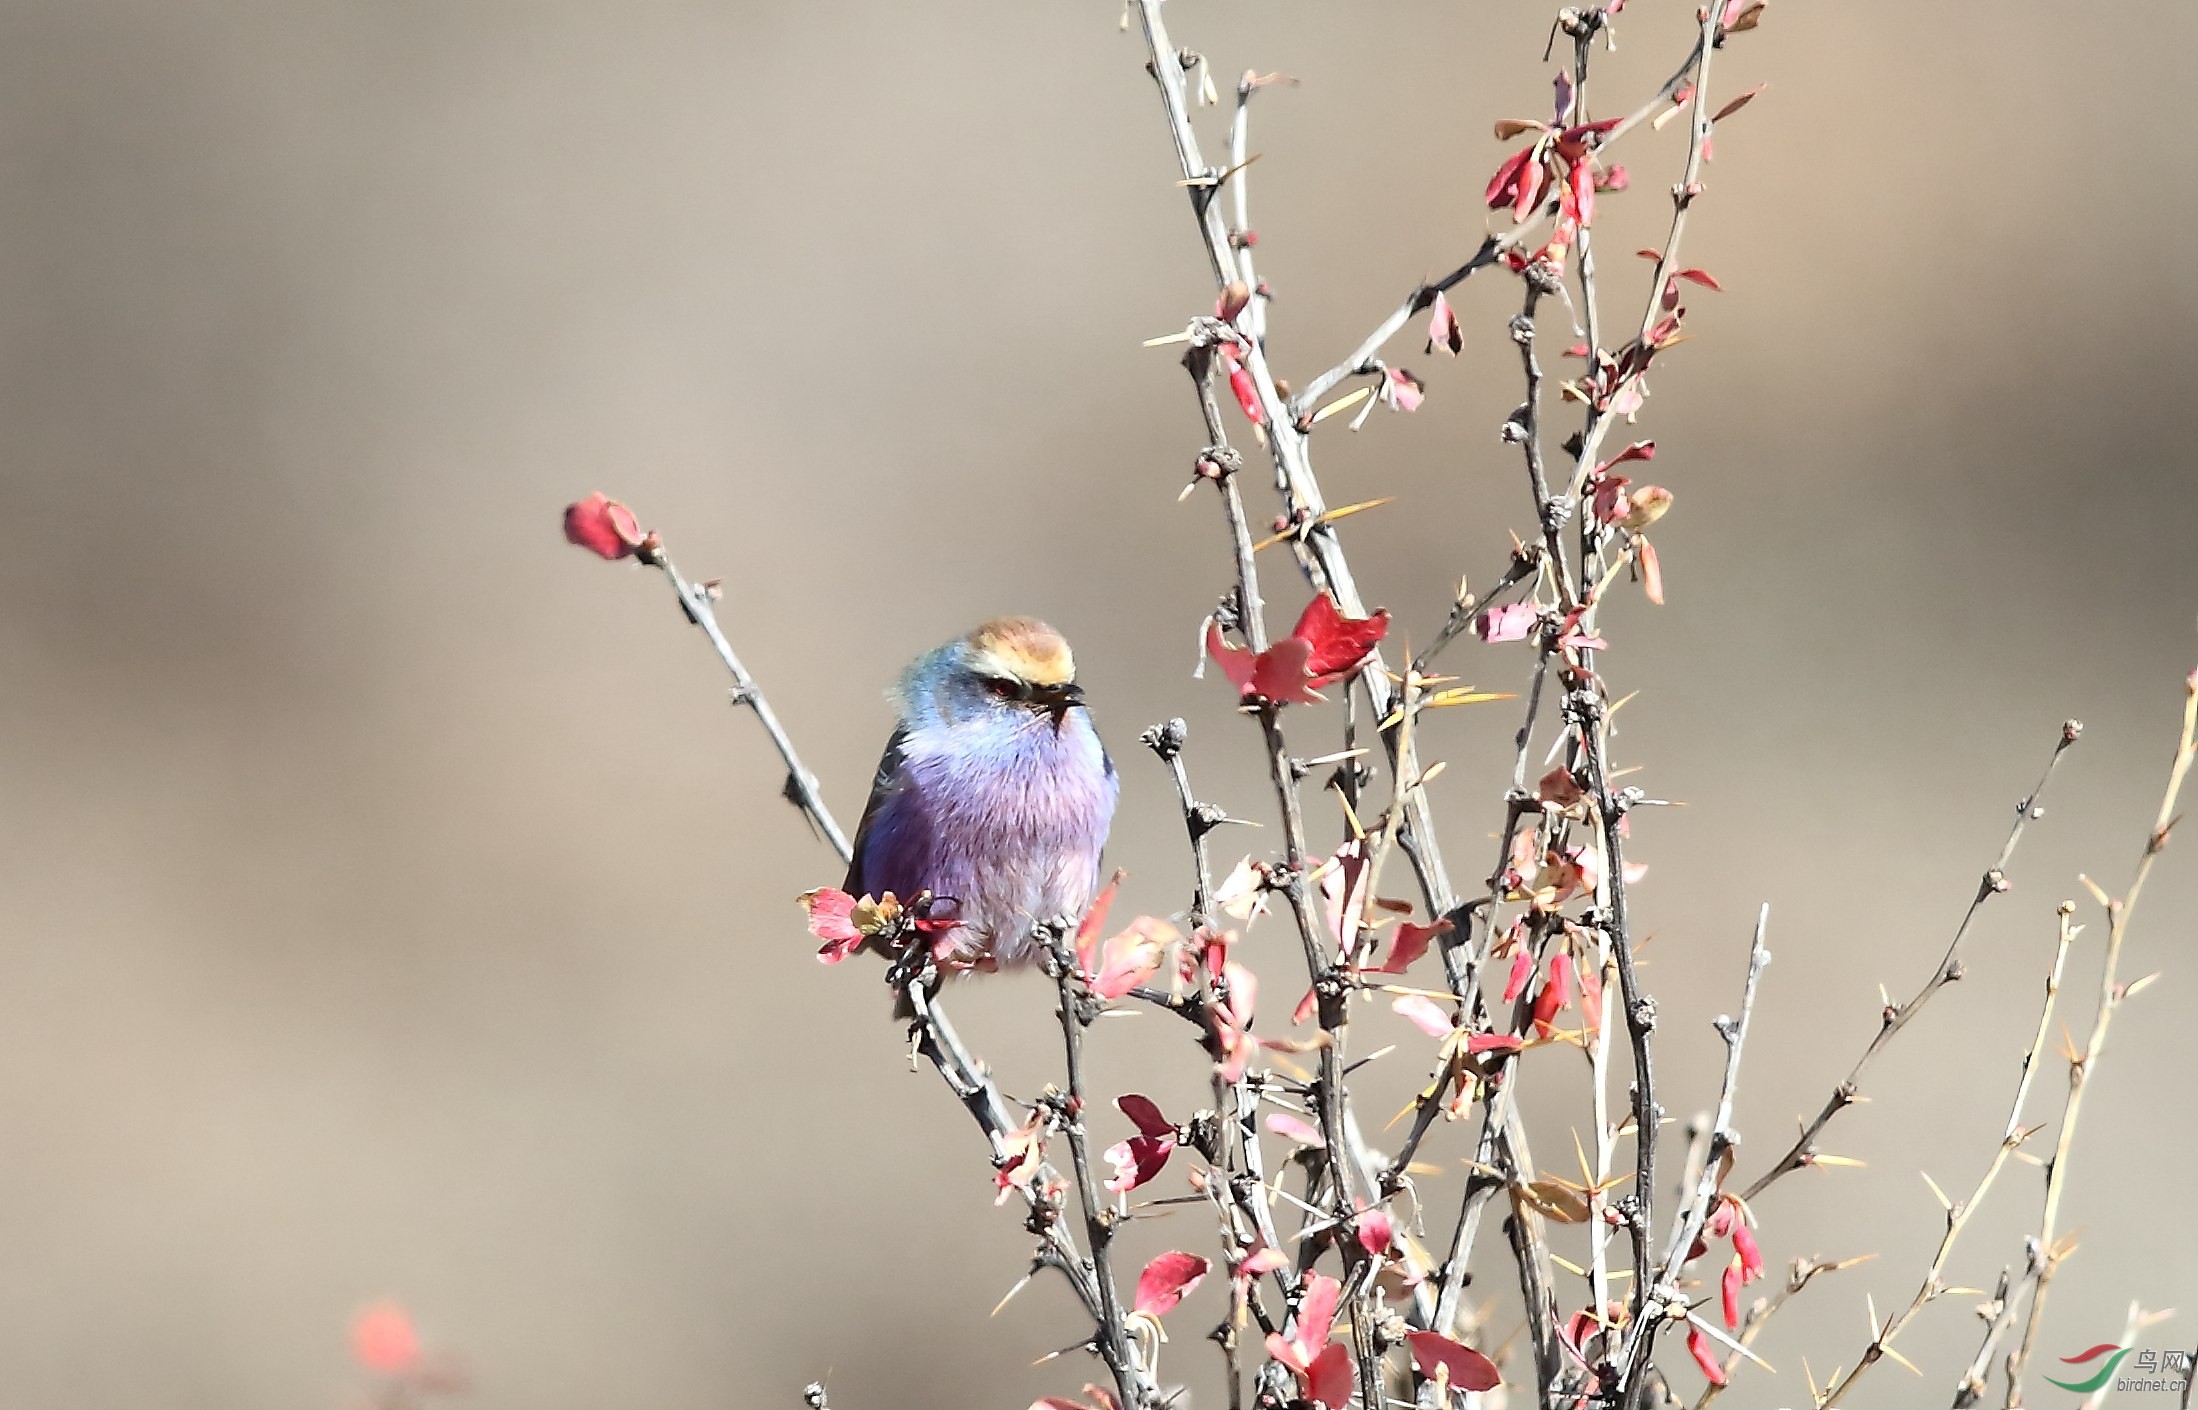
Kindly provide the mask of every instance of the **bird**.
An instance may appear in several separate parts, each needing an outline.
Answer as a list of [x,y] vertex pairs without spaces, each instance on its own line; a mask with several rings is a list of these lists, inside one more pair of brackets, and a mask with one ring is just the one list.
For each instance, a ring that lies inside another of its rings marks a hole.
[[911,661],[889,694],[899,719],[882,754],[855,839],[845,890],[855,896],[934,897],[932,916],[952,924],[933,938],[944,969],[995,969],[1019,966],[1037,957],[1041,923],[1080,917],[1092,903],[1119,790],[1116,770],[1090,717],[1069,645],[1057,630],[1031,617],[1007,616],[991,620]]

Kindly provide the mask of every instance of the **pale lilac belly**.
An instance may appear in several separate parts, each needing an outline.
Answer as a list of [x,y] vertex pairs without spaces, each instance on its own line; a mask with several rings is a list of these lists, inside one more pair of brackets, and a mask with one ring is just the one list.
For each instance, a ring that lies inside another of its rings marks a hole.
[[1073,729],[1002,757],[969,749],[909,749],[904,758],[905,785],[873,821],[864,868],[864,888],[907,896],[923,890],[956,900],[961,927],[954,938],[960,959],[989,956],[1002,965],[1032,959],[1031,931],[1042,922],[1082,914],[1094,892],[1116,790],[1088,723],[1080,736]]

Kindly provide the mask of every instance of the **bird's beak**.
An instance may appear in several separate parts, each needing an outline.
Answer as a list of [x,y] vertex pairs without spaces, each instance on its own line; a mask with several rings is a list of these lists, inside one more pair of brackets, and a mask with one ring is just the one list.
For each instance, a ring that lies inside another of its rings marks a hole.
[[1033,690],[1030,698],[1034,707],[1049,713],[1058,729],[1069,710],[1084,703],[1084,695],[1082,689],[1072,681],[1061,685],[1039,687]]

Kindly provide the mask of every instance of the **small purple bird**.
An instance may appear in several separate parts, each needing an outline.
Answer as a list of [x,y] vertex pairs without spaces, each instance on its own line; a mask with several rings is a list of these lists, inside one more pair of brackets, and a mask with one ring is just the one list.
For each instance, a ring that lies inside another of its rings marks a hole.
[[851,894],[911,896],[923,891],[951,904],[955,924],[942,953],[954,964],[986,968],[1022,964],[1036,956],[1031,933],[1041,922],[1080,915],[1095,896],[1102,852],[1119,790],[1116,772],[1085,709],[1068,644],[1056,630],[1032,618],[995,619],[911,662],[892,693],[900,720],[884,751],[858,832],[845,889]]

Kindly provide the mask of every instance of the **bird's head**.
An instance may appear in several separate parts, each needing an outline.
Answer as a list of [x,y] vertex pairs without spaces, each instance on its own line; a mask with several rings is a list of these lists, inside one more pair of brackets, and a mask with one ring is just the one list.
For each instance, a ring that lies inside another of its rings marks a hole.
[[1076,682],[1073,656],[1065,639],[1049,625],[1031,618],[1005,617],[989,621],[919,663],[905,687],[911,696],[926,695],[948,719],[1033,718],[1048,720],[1057,730],[1070,710],[1083,704],[1083,694]]

